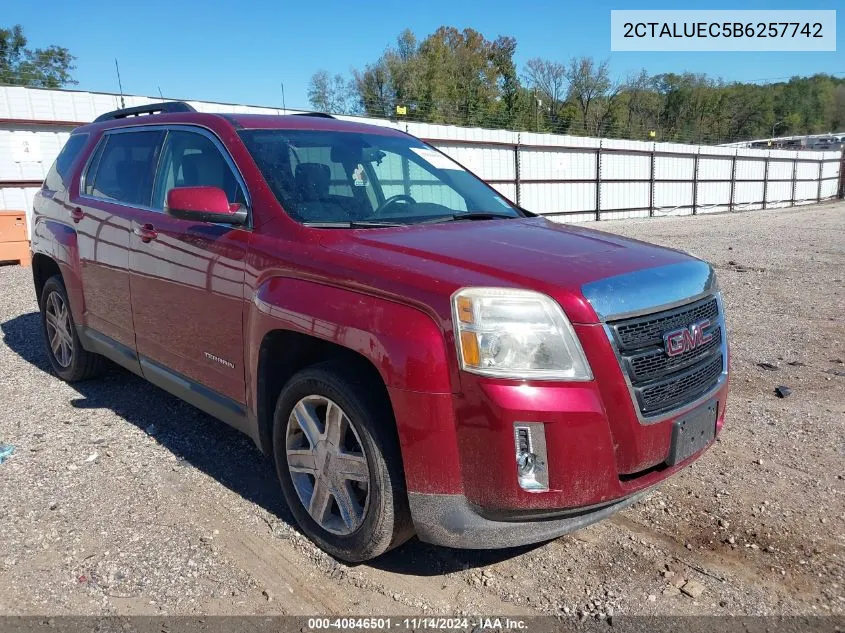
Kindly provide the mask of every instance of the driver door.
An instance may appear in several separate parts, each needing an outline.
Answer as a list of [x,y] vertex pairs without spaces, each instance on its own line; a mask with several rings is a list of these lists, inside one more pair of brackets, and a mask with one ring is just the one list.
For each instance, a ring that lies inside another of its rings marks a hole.
[[137,348],[143,372],[147,379],[238,427],[245,403],[244,341],[242,316],[244,296],[244,265],[250,232],[248,228],[174,218],[163,212],[168,190],[181,186],[216,186],[227,192],[230,202],[247,203],[245,187],[232,159],[218,139],[206,130],[198,128],[175,128],[168,130],[156,175],[150,208],[136,214],[133,222],[130,255],[130,283]]

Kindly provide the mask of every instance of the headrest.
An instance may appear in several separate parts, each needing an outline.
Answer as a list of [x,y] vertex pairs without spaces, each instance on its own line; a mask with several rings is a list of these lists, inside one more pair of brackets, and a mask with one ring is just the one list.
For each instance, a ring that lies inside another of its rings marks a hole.
[[182,159],[183,186],[200,186],[204,185],[225,187],[224,180],[227,180],[226,166],[223,158],[214,152],[186,154]]
[[303,200],[313,200],[322,198],[328,195],[331,176],[329,166],[321,163],[301,163],[296,166],[295,175],[296,187]]

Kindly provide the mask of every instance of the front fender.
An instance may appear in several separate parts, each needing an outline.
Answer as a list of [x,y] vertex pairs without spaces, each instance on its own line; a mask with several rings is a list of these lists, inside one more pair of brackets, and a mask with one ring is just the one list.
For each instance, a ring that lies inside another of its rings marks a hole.
[[[378,371],[387,387],[396,421],[408,491],[454,493],[461,492],[457,440],[452,405],[452,394],[456,389],[443,335],[435,319],[418,308],[387,299],[325,284],[287,277],[274,277],[260,284],[253,296],[246,324],[248,366],[255,374],[262,342],[268,332],[282,328],[328,341],[349,349],[367,358]],[[248,378],[252,393],[257,393],[257,375]]]
[[328,341],[357,352],[369,360],[378,370],[386,386],[399,389],[435,393],[447,393],[452,391],[444,340],[440,330],[433,318],[417,308],[382,298],[324,284],[292,278],[274,277],[260,285],[254,295],[247,326],[248,348],[255,357],[251,359],[250,367],[258,366],[257,352],[266,333],[272,330],[283,329],[297,332]]

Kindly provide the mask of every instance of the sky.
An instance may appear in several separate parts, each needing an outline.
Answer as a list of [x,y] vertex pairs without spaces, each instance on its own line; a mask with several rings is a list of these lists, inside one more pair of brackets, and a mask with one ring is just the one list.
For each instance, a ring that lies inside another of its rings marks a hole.
[[[730,81],[761,81],[825,72],[845,77],[845,11],[839,1],[688,1],[684,3],[662,1],[522,0],[383,2],[252,0],[144,0],[140,2],[105,2],[101,0],[0,0],[0,27],[22,24],[31,48],[54,44],[66,47],[77,57],[75,75],[80,90],[119,92],[114,59],[118,58],[124,93],[280,107],[284,104],[289,108],[307,108],[307,84],[312,74],[320,68],[349,77],[351,71],[377,59],[402,30],[409,28],[421,39],[442,25],[476,29],[489,39],[506,34],[517,38],[516,62],[520,72],[526,60],[537,57],[563,62],[576,55],[610,60],[611,75],[621,78],[644,67],[649,73],[686,72],[706,73]],[[837,52],[651,53],[610,51],[610,9],[676,9],[837,9]]]

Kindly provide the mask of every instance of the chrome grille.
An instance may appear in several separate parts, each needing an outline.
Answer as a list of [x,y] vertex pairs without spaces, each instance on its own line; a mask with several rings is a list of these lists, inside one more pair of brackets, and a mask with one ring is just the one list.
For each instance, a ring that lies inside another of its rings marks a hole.
[[709,390],[717,380],[722,370],[722,355],[718,354],[702,366],[697,366],[691,370],[652,385],[635,389],[641,410],[645,412],[660,411],[672,408],[687,403]]
[[668,373],[679,370],[694,364],[721,346],[721,328],[711,329],[712,339],[706,344],[693,350],[674,357],[667,356],[663,346],[653,346],[647,351],[638,353],[628,358],[629,368],[629,374],[632,380],[643,381],[659,377]]
[[641,317],[619,321],[613,324],[619,346],[624,349],[633,349],[652,344],[662,345],[663,333],[687,326],[708,317],[714,323],[718,317],[718,305],[716,299],[711,297],[693,305]]
[[[662,414],[694,401],[716,385],[723,370],[723,323],[719,313],[719,303],[715,297],[708,297],[695,303],[643,316],[608,322],[608,326],[619,355],[622,368],[631,383],[632,393],[641,414],[646,417]],[[711,324],[706,332],[713,337],[708,343],[673,357],[666,355],[662,335],[708,318]]]

